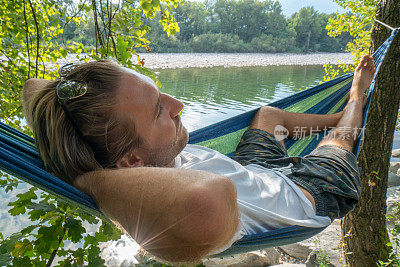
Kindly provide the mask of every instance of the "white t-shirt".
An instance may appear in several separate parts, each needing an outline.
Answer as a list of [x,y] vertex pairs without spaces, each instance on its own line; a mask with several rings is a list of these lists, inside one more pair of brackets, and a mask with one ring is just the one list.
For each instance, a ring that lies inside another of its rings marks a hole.
[[[244,166],[224,155],[214,150],[204,147],[196,145],[187,145],[183,151],[175,158],[175,168],[192,169],[206,171],[224,176],[230,179],[236,188],[237,194],[237,199],[240,215],[240,220],[241,224],[235,237],[232,243],[247,234],[255,234],[294,225],[313,227],[323,227],[329,225],[332,221],[327,217],[317,216],[311,203],[297,185],[281,172],[265,168],[255,164]],[[289,168],[284,171],[290,171]]]

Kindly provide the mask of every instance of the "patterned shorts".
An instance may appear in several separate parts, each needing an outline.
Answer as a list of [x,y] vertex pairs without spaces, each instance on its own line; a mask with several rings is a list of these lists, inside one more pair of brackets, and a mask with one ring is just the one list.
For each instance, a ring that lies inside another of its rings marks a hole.
[[345,216],[348,212],[352,210],[357,203],[360,195],[361,186],[359,172],[355,155],[347,150],[338,146],[332,145],[327,145],[319,147],[304,157],[288,156],[287,152],[282,143],[277,140],[274,135],[262,130],[254,129],[249,129],[244,133],[241,141],[236,150],[236,154],[231,158],[243,165],[255,164],[282,172],[291,180],[308,191],[314,198],[316,206],[316,214],[320,216],[329,216],[332,220]]

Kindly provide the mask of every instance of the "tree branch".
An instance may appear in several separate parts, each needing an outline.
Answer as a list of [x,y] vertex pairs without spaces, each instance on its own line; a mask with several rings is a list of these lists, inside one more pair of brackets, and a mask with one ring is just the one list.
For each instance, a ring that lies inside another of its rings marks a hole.
[[65,224],[66,218],[67,213],[66,212],[64,216],[63,229],[63,235],[59,237],[59,242],[57,248],[53,250],[53,251],[47,263],[46,262],[46,267],[50,267],[52,263],[54,260],[55,256],[56,256],[62,242],[65,236],[66,232]]
[[97,9],[96,0],[92,0],[92,7],[94,14],[95,30],[96,48],[96,54],[98,51],[98,42],[102,48],[103,46],[103,42],[101,32],[99,28],[97,16]]
[[[108,54],[108,42],[109,44],[107,29],[108,31],[108,29],[105,22],[104,12],[102,8],[99,10],[101,10],[100,14],[101,16],[104,32],[104,33],[106,40],[103,40],[103,42],[106,42],[106,49],[107,49],[106,53]],[[100,6],[103,7],[103,3],[102,0],[98,0],[100,1]],[[107,14],[108,12],[108,0],[107,1]]]
[[29,38],[29,33],[27,20],[26,13],[26,1],[24,0],[23,2],[23,6],[24,20],[26,28],[25,27],[26,39],[26,47],[28,55],[28,80],[30,77],[30,70],[31,66],[30,55]]
[[38,61],[40,56],[39,54],[40,42],[40,38],[39,27],[38,22],[36,17],[36,13],[35,11],[32,3],[31,0],[28,0],[29,3],[31,8],[32,13],[34,20],[36,31],[36,43],[37,47],[36,50],[37,50],[36,54],[35,71],[35,78],[37,78],[38,72]]
[[63,26],[63,29],[66,27],[69,22],[81,12],[83,8],[85,3],[86,3],[86,0],[84,0],[82,4],[82,7],[74,14],[68,19],[66,21]]
[[12,65],[17,66],[13,60],[8,56],[4,50],[0,50],[0,51],[8,60]]
[[[83,0],[81,8],[74,14],[68,19],[66,19],[66,21],[63,26],[63,29],[65,29],[65,28],[71,20],[75,17],[81,12],[85,5],[87,0]],[[63,44],[64,42],[64,33],[62,36]]]

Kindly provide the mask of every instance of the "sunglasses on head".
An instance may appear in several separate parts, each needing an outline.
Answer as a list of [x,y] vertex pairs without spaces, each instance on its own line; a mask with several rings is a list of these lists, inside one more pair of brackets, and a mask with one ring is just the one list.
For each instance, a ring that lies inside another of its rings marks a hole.
[[60,104],[60,105],[64,106],[69,100],[81,97],[87,93],[87,84],[83,82],[79,82],[71,80],[67,80],[64,78],[70,74],[70,72],[78,65],[72,64],[74,63],[70,63],[63,66],[59,69],[59,75],[61,78],[60,82],[57,85],[55,89],[56,89],[56,93],[57,99]]
[[70,73],[77,65],[71,63],[63,66],[59,69],[59,75],[61,79],[55,88],[57,100],[67,116],[76,132],[84,139],[85,139],[82,133],[78,127],[72,115],[66,106],[66,103],[70,100],[78,98],[86,94],[87,92],[87,84],[84,82],[79,82],[65,79]]

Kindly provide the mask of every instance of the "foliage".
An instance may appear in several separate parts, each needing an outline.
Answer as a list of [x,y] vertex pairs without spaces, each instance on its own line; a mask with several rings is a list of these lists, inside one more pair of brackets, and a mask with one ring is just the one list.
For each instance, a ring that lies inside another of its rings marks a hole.
[[[326,52],[337,52],[344,51],[347,43],[353,38],[347,33],[333,38],[327,35],[326,26],[329,18],[336,15],[320,14],[310,7],[302,9],[288,18],[283,15],[281,6],[278,1],[268,0],[215,0],[202,2],[187,2],[183,5],[179,5],[176,9],[171,10],[171,13],[180,27],[180,31],[174,36],[168,35],[157,21],[161,18],[161,14],[156,15],[155,19],[145,19],[143,23],[151,28],[148,33],[149,44],[138,49],[142,52],[190,52],[199,51],[198,38],[205,34],[224,34],[224,38],[233,39],[238,38],[243,45],[238,45],[236,50],[232,51],[232,45],[226,47],[230,50],[220,52],[311,52],[315,51]],[[78,26],[68,28],[68,35],[74,40],[95,47],[94,39],[86,38],[87,33],[94,32],[93,15],[86,20],[90,23],[82,23]],[[221,46],[215,47],[212,42],[208,42],[207,46],[202,46],[201,51],[206,52],[220,51]],[[309,43],[306,42],[309,36]],[[263,44],[264,39],[267,43]]]
[[[138,1],[129,0],[118,2],[107,0],[78,1],[68,0],[0,0],[0,70],[2,74],[0,78],[0,120],[26,133],[31,134],[23,118],[20,99],[23,85],[28,78],[55,78],[59,65],[56,61],[67,58],[68,54],[73,53],[77,55],[75,61],[113,57],[123,65],[151,75],[149,71],[142,67],[142,63],[136,53],[136,49],[147,46],[149,42],[146,37],[150,27],[144,23],[144,19],[153,19],[160,13],[159,23],[168,35],[172,35],[180,30],[170,11],[177,7],[181,0]],[[57,258],[59,266],[83,265],[100,266],[105,264],[100,256],[99,242],[118,239],[122,232],[107,221],[101,221],[77,207],[32,187],[25,192],[17,195],[15,201],[9,203],[10,208],[9,213],[13,216],[26,216],[33,223],[17,233],[6,236],[0,235],[0,266],[12,265],[19,266],[44,266],[56,265],[53,261]],[[5,173],[0,173],[0,187],[7,192],[12,192],[21,182]],[[84,225],[97,226],[97,231],[89,236]],[[71,42],[71,38],[77,34],[85,37]]]
[[184,41],[188,41],[195,36],[205,33],[207,29],[206,19],[208,15],[208,11],[204,8],[206,7],[201,3],[193,2],[188,2],[183,5],[178,6],[173,12],[174,16],[180,27],[179,40]]
[[285,37],[281,37],[281,38],[270,35],[263,34],[259,36],[252,39],[250,44],[249,51],[250,52],[272,53],[281,52],[292,51],[296,51],[296,48],[294,46],[294,38],[289,36]]
[[393,224],[393,228],[389,229],[392,236],[391,240],[393,240],[385,245],[391,248],[391,252],[389,256],[389,260],[386,262],[379,260],[377,265],[381,267],[386,266],[400,266],[400,207],[398,204],[393,208],[392,212],[391,212],[386,215],[388,222]]
[[314,241],[314,243],[316,246],[316,253],[315,266],[322,267],[327,267],[331,265],[329,259],[329,257],[326,251],[327,250],[322,249],[320,244],[320,240],[318,239]]
[[167,36],[166,34],[160,35],[155,34],[157,33],[151,32],[150,31],[148,39],[151,43],[151,45],[147,50],[147,51],[156,52],[162,52],[167,53],[180,51],[178,52],[182,53],[189,52],[193,52],[193,49],[191,48],[187,42],[181,41],[174,36]]
[[232,36],[227,34],[218,33],[216,34],[212,33],[208,33],[197,36],[193,38],[192,47],[195,52],[232,52],[241,51],[245,50],[244,42],[236,35]]
[[[287,20],[282,13],[280,2],[275,1],[241,0],[237,1],[231,0],[218,0],[202,3],[188,3],[176,9],[173,13],[182,30],[173,39],[169,38],[169,42],[163,40],[168,40],[158,27],[153,22],[149,40],[152,51],[161,52],[183,52],[201,52],[290,52],[304,52],[321,51],[332,52],[343,51],[348,41],[352,39],[348,34],[334,38],[328,36],[325,28],[331,15],[320,14],[312,8],[303,8]],[[227,50],[221,50],[221,45],[213,45],[216,43],[203,41],[207,34],[217,34],[208,36],[224,38],[229,41],[236,39],[240,42],[236,45],[226,45]],[[311,28],[309,45],[305,46],[310,27]],[[160,40],[168,46],[163,47],[159,46]],[[201,45],[198,44],[201,39]]]
[[[61,266],[70,264],[75,265],[81,265],[85,263],[96,266],[105,264],[100,257],[100,250],[98,247],[99,242],[111,240],[117,240],[120,236],[121,232],[104,220],[94,236],[87,235],[83,223],[95,224],[100,223],[98,219],[80,210],[65,203],[58,201],[53,197],[47,194],[38,195],[36,187],[31,187],[27,192],[17,195],[17,200],[8,204],[12,207],[9,211],[11,215],[15,216],[26,213],[34,224],[30,225],[6,238],[1,240],[0,249],[1,258],[0,263],[3,266],[10,264],[18,266],[27,265],[43,266],[52,262],[56,256],[63,258],[58,262]],[[82,247],[76,248],[73,246],[64,246],[69,240],[72,243],[83,243]]]
[[296,46],[305,52],[314,51],[325,51],[330,52],[337,51],[341,51],[351,39],[348,34],[334,38],[328,36],[327,31],[325,28],[328,23],[328,20],[332,19],[334,15],[320,14],[312,7],[306,7],[301,9],[296,13],[292,15],[289,26],[295,34],[296,42]]
[[285,18],[281,13],[281,6],[278,2],[274,2],[270,0],[263,1],[249,0],[240,0],[236,1],[232,0],[217,0],[213,5],[211,10],[214,15],[212,19],[214,27],[213,32],[220,32],[220,33],[237,35],[245,42],[249,42],[253,38],[262,34],[276,34],[286,30]]
[[296,42],[297,46],[302,48],[303,50],[308,51],[310,48],[310,44],[313,43],[312,40],[318,38],[322,31],[322,22],[318,15],[318,12],[311,8],[302,8],[299,12],[293,14],[291,24],[296,33]]
[[[45,67],[44,62],[53,61],[66,55],[67,51],[63,46],[58,49],[51,49],[55,45],[51,38],[62,33],[62,30],[59,19],[61,12],[56,6],[55,1],[47,1],[43,2],[35,1],[8,1],[2,0],[0,6],[0,52],[3,59],[0,63],[0,69],[3,74],[0,80],[0,95],[2,103],[0,112],[2,120],[16,126],[21,126],[22,111],[20,103],[21,94],[21,89],[26,78],[35,77],[40,77],[47,78],[53,73]],[[73,52],[77,52],[77,46],[73,45],[68,48]]]
[[[139,51],[145,52],[143,51],[160,52],[160,51],[167,52],[177,52],[175,51],[184,52],[192,52],[191,48],[188,45],[186,41],[178,39],[178,35],[183,31],[181,31],[175,35],[168,35],[164,32],[162,27],[156,22],[161,19],[161,15],[157,14],[154,20],[145,20],[145,24],[149,26],[151,29],[148,34],[148,39],[150,43],[146,49],[147,50],[139,49]],[[173,12],[175,18],[177,14]]]
[[336,4],[350,11],[348,13],[338,14],[334,17],[329,18],[329,21],[326,27],[329,36],[336,37],[342,34],[350,34],[354,39],[347,44],[347,51],[352,54],[354,64],[351,66],[345,64],[339,65],[336,71],[332,65],[325,65],[326,75],[325,80],[332,79],[339,75],[339,70],[346,72],[352,72],[363,55],[368,54],[371,41],[371,31],[376,8],[378,0],[335,0]]

